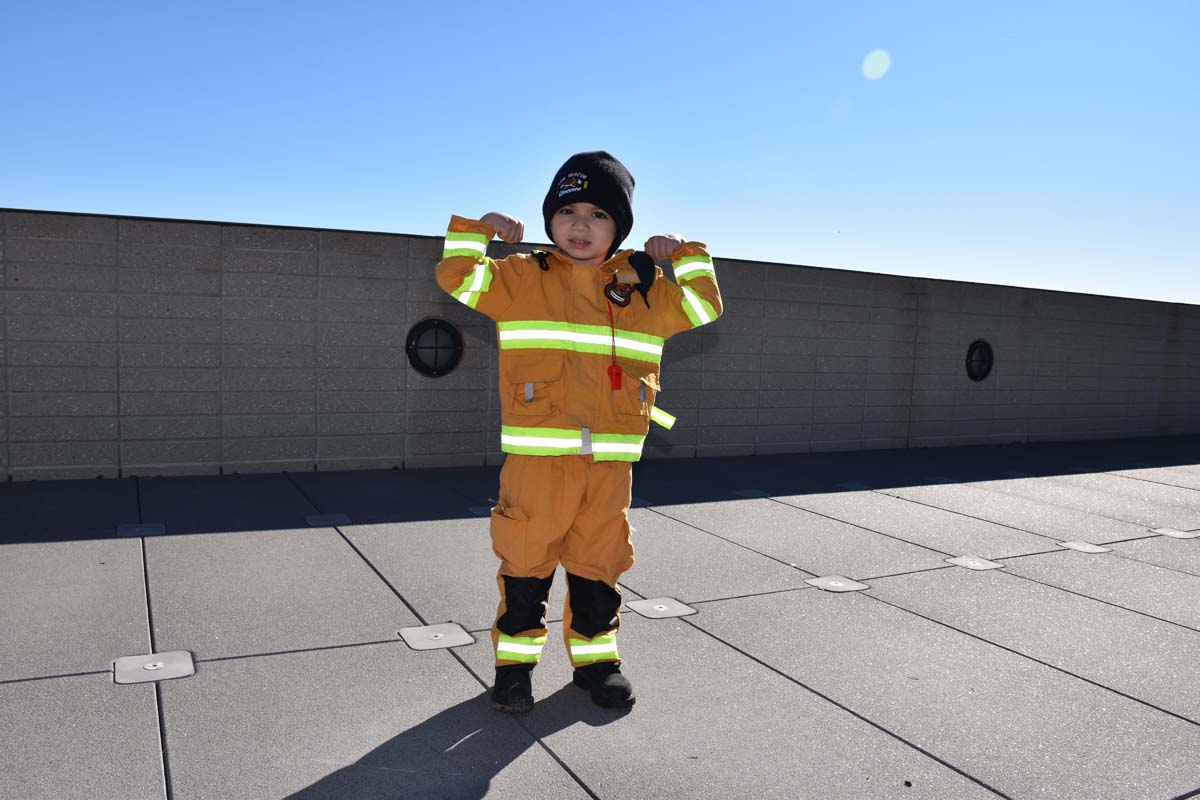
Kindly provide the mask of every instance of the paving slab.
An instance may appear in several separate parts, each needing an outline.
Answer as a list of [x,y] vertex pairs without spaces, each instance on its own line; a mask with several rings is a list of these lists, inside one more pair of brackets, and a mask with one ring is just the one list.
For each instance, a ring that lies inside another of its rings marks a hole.
[[1114,545],[1114,552],[1131,559],[1169,569],[1188,573],[1194,576],[1200,576],[1200,539],[1184,540],[1161,536],[1157,536],[1147,539]]
[[[471,517],[463,519],[347,526],[343,532],[373,565],[429,623],[456,622],[469,631],[489,630],[495,618],[499,597],[496,575],[500,563],[491,547],[488,518]],[[566,582],[561,569],[555,575],[548,604],[547,619],[561,619],[566,590]]]
[[149,642],[140,540],[99,539],[78,541],[4,545],[0,553],[0,671],[0,681],[110,670],[114,659],[131,653],[146,652]]
[[156,647],[159,651],[191,650],[200,660],[299,649],[398,639],[399,628],[418,624],[414,616],[369,566],[333,529],[308,528],[297,530],[214,533],[147,538],[145,543]]
[[816,494],[793,495],[775,498],[781,502],[953,556],[970,553],[989,558],[1043,552],[1056,546],[1054,540],[952,512],[917,504],[897,497],[871,491],[847,491]]
[[1009,495],[1025,497],[1043,502],[1093,513],[1136,524],[1146,528],[1173,527],[1185,530],[1200,527],[1200,511],[1192,511],[1097,489],[1064,483],[1062,478],[1011,478],[1006,480],[975,482],[972,486]]
[[415,652],[398,643],[203,663],[193,678],[162,684],[164,729],[170,754],[173,796],[182,800],[227,800],[231,798],[326,800],[408,798],[583,798],[588,796],[514,718],[491,711],[482,686],[445,650]]
[[[1200,684],[1188,678],[1200,658],[1200,634],[1167,623],[1159,622],[1071,593],[1040,585],[1001,571],[971,574],[956,569],[875,580],[868,594],[1136,698],[1200,724]],[[1028,613],[1031,608],[1039,609],[1036,617]]]
[[[1125,558],[1107,558],[1066,550],[1051,554],[1005,560],[1005,571],[1136,611],[1200,631],[1200,577]],[[1185,544],[1195,540],[1177,540]]]
[[[638,703],[626,712],[594,707],[587,694],[572,685],[569,661],[561,648],[548,649],[534,674],[535,708],[522,723],[550,747],[597,796],[608,800],[654,798],[775,798],[820,797],[826,800],[917,797],[967,800],[996,797],[983,787],[701,632],[680,619],[647,620],[629,615],[618,637],[625,672],[634,684]],[[490,682],[492,671],[490,654],[482,647],[460,651],[474,670]],[[555,625],[548,638],[560,643],[561,630]],[[704,611],[686,620],[702,619]]]
[[1099,544],[1126,540],[1151,535],[1144,526],[1010,494],[988,491],[970,484],[939,483],[925,485],[880,489],[884,493],[923,504],[968,515],[1044,536],[1055,541],[1070,541],[1079,540]]
[[1200,490],[1200,469],[1179,466],[1177,467],[1149,468],[1140,468],[1116,471],[1111,473],[1118,476],[1195,490]]
[[1196,787],[1200,774],[1195,755],[1200,747],[1200,728],[1033,661],[880,602],[862,593],[795,592],[705,605],[705,613],[688,619],[696,624],[1013,798],[1055,797],[1103,800],[1137,797],[1173,797]]
[[839,574],[861,581],[870,577],[945,566],[943,554],[905,542],[900,541],[769,499],[753,499],[655,507],[655,511],[703,530],[739,543],[815,575]]
[[288,529],[306,526],[305,517],[319,512],[282,473],[226,476],[200,476],[188,478],[139,478],[143,522],[165,524],[167,534]]
[[0,484],[0,544],[24,542],[59,541],[87,538],[112,538],[119,524],[139,522],[136,479],[102,479],[94,480],[32,481]]
[[117,686],[109,674],[63,677],[0,685],[0,797],[16,800],[95,800],[99,798],[120,798],[124,800],[166,800],[155,693],[151,685]]

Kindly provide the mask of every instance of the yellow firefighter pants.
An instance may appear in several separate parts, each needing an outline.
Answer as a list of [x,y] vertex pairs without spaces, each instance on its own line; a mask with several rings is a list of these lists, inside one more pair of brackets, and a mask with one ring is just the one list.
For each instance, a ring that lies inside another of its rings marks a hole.
[[555,569],[561,562],[568,575],[568,594],[564,610],[563,639],[575,667],[603,661],[618,661],[614,634],[619,626],[620,595],[616,585],[619,576],[633,565],[634,556],[627,514],[631,499],[632,463],[623,461],[595,461],[590,455],[536,456],[509,454],[501,470],[499,500],[491,515],[492,549],[502,562],[497,577],[501,598],[492,634],[497,666],[538,663],[547,632],[544,620],[545,604]]

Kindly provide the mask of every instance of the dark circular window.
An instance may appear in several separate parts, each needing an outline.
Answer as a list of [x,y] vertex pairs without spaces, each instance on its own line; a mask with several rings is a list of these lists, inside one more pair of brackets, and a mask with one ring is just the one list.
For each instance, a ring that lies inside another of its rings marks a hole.
[[965,361],[967,373],[971,380],[979,382],[987,378],[993,368],[994,360],[993,351],[989,343],[981,339],[972,342],[968,349]]
[[418,322],[409,332],[406,343],[406,350],[411,365],[421,374],[432,377],[439,377],[447,374],[453,370],[460,360],[463,349],[462,336],[453,324],[443,319],[431,318]]

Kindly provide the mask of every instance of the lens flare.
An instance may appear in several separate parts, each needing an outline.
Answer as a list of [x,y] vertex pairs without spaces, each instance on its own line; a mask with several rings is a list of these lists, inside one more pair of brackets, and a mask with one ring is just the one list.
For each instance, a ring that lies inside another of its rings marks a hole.
[[876,80],[883,77],[890,69],[891,61],[889,53],[886,50],[876,49],[867,54],[863,61],[861,69],[864,76],[870,80]]

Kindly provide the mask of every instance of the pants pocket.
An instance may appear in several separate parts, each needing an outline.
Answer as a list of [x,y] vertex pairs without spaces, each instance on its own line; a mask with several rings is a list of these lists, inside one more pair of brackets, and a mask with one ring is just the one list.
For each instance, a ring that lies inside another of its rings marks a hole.
[[492,507],[490,529],[493,551],[502,562],[502,573],[521,575],[526,567],[526,560],[528,528],[528,520],[520,508],[499,506]]

